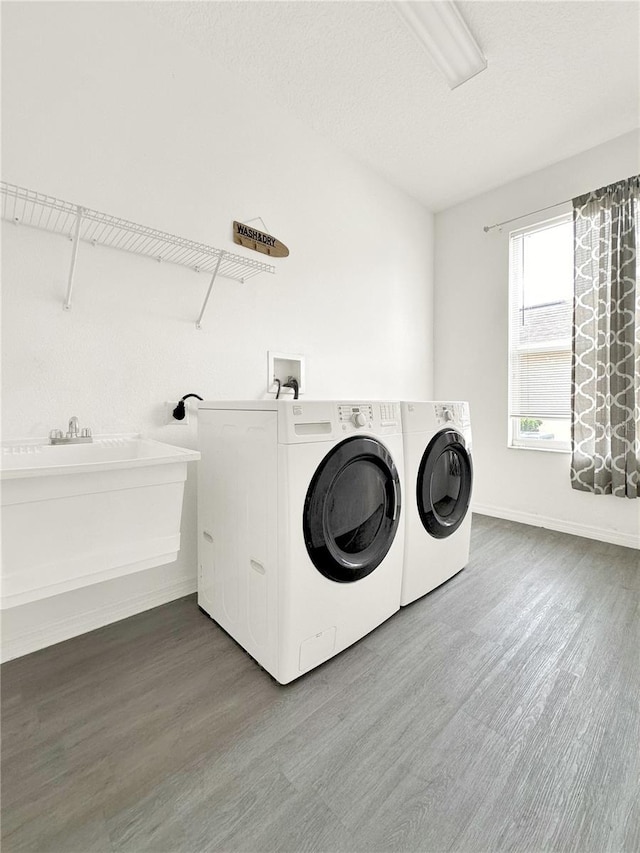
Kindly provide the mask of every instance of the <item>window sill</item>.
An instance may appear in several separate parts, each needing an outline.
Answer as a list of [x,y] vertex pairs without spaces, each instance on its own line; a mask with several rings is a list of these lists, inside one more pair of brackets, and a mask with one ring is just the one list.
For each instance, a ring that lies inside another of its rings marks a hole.
[[551,447],[545,446],[522,445],[507,444],[507,449],[514,450],[554,453],[570,455],[572,449],[568,448]]

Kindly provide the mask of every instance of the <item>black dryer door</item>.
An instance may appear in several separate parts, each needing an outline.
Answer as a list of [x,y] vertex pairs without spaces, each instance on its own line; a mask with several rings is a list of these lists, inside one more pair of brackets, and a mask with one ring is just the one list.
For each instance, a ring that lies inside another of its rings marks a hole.
[[452,535],[462,523],[469,509],[472,487],[473,472],[470,452],[463,436],[454,429],[446,429],[433,436],[424,453],[418,470],[416,494],[418,511],[423,525],[429,534],[435,538],[441,539]]
[[398,527],[401,501],[399,476],[391,455],[381,443],[373,438],[356,436],[347,439],[333,448],[321,462],[308,488],[303,511],[303,530],[306,547],[313,564],[323,575],[334,581],[346,583],[359,580],[375,570],[389,551]]

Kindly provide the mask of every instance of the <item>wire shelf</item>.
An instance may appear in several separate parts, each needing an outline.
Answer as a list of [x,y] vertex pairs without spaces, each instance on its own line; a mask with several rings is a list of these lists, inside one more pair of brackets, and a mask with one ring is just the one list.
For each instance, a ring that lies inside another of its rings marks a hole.
[[[74,250],[69,285],[65,307],[69,308],[78,241],[109,247],[152,258],[156,260],[192,268],[196,271],[220,276],[242,282],[261,273],[275,273],[275,267],[271,264],[245,257],[78,205],[6,182],[0,182],[0,193],[2,197],[2,219],[63,235],[74,241]],[[212,279],[198,323],[198,328],[213,284]]]

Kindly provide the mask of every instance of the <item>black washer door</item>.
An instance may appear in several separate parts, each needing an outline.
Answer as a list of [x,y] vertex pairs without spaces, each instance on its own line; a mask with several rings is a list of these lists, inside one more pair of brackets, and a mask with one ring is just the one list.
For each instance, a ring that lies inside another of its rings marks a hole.
[[470,453],[463,436],[454,429],[447,429],[440,432],[431,440],[424,453],[419,467],[417,479],[417,505],[421,520],[428,533],[435,538],[442,539],[454,533],[462,523],[468,511],[471,497],[473,473]]
[[356,436],[344,441],[331,450],[320,464],[308,488],[303,511],[303,530],[306,547],[313,564],[325,577],[338,582],[353,582],[371,573],[382,561],[391,547],[399,522],[401,500],[399,476],[391,455],[381,443],[373,438]]

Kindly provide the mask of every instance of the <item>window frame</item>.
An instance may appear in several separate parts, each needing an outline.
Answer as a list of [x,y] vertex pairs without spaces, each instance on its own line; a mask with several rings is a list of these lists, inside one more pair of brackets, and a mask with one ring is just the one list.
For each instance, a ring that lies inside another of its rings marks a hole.
[[[517,237],[548,229],[548,228],[572,222],[573,216],[571,208],[567,205],[564,211],[541,220],[527,217],[528,223],[508,232],[508,376],[507,401],[507,448],[515,450],[531,450],[567,454],[571,453],[570,442],[555,440],[526,439],[519,434],[519,422],[522,416],[511,414],[512,386],[512,353],[518,349],[513,344],[512,318],[514,313],[512,272],[513,266],[513,239]],[[521,346],[519,352],[557,352],[572,349],[571,332],[568,337],[545,341],[525,348]],[[555,416],[554,420],[570,421],[570,417],[561,417]]]

